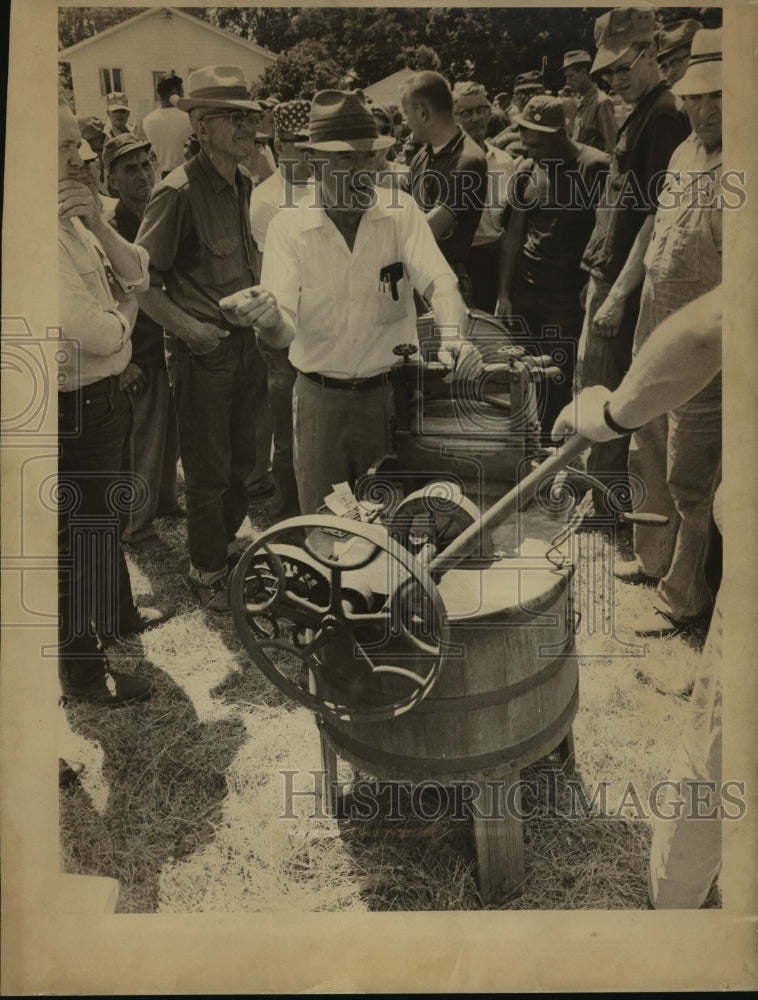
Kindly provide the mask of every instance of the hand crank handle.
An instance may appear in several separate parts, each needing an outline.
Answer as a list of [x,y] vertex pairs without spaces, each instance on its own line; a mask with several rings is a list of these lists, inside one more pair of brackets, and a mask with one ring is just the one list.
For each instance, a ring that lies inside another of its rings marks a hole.
[[625,512],[619,512],[618,517],[619,521],[648,526],[658,527],[667,525],[670,519],[664,515],[660,515],[652,513],[640,512],[629,513]]
[[445,572],[453,568],[467,555],[476,549],[483,534],[490,532],[508,518],[521,506],[533,497],[539,485],[549,476],[559,471],[578,455],[591,446],[592,442],[580,436],[576,435],[567,439],[559,449],[534,469],[497,502],[477,521],[458,536],[439,554],[433,559],[429,567],[429,571],[434,579],[438,579]]
[[564,374],[558,366],[551,366],[543,368],[537,367],[529,370],[529,375],[530,381],[536,382],[542,379],[553,379]]

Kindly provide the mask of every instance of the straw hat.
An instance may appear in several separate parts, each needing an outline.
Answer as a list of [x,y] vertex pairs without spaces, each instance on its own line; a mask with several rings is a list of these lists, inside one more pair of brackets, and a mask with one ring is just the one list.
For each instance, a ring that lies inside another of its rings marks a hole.
[[250,99],[242,71],[239,67],[232,66],[214,65],[196,70],[189,74],[187,88],[187,96],[181,97],[174,95],[170,98],[171,103],[180,109],[188,112],[193,109],[201,107],[216,107],[258,111],[262,110],[259,103]]
[[297,143],[299,147],[329,152],[352,151],[368,151],[386,149],[395,144],[394,137],[380,135],[378,122],[365,102],[356,91],[322,90],[314,95],[311,105],[308,131],[309,137],[307,142]]
[[688,67],[685,75],[670,89],[677,95],[693,95],[722,91],[722,81],[723,35],[722,29],[702,29],[693,36],[692,47]]

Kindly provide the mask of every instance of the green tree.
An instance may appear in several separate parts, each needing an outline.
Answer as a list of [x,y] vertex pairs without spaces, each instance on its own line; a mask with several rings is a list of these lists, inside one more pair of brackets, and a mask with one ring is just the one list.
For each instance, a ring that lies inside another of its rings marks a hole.
[[295,8],[279,7],[211,7],[195,9],[198,15],[217,27],[228,30],[275,53],[280,53],[288,46],[290,34],[289,27]]
[[426,45],[407,46],[401,51],[403,65],[417,72],[429,70],[435,71],[439,71],[441,66],[441,62],[440,58],[434,50]]
[[66,7],[58,9],[58,46],[59,50],[67,48],[90,37],[95,34],[135,16],[148,8],[122,7]]
[[290,100],[300,98],[310,99],[317,90],[328,88],[340,88],[347,85],[347,70],[336,61],[332,59],[326,46],[319,41],[303,40],[278,56],[276,62],[265,70],[260,80],[251,89],[253,96],[277,95],[280,100]]

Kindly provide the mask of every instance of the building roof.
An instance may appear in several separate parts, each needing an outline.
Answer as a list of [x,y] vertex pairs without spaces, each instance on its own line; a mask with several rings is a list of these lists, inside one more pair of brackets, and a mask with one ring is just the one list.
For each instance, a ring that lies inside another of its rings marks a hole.
[[400,95],[403,87],[407,80],[414,76],[416,71],[405,67],[382,79],[363,88],[364,95],[376,103],[383,104],[393,104],[399,106],[400,102]]
[[91,36],[63,50],[58,52],[58,61],[68,61],[71,55],[79,52],[86,47],[98,42],[107,36],[112,36],[126,27],[131,26],[142,20],[161,15],[168,15],[182,19],[220,36],[229,41],[235,42],[247,50],[274,61],[276,55],[267,49],[244,39],[227,30],[216,27],[196,16],[187,13],[179,8],[156,7],[151,8]]

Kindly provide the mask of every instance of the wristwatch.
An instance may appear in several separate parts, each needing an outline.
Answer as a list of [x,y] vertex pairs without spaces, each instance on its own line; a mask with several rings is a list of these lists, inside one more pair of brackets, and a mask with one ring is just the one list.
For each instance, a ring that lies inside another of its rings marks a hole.
[[623,436],[636,432],[640,427],[628,428],[622,426],[615,421],[611,415],[609,407],[610,403],[609,398],[604,402],[603,411],[604,419],[607,426],[618,435]]

